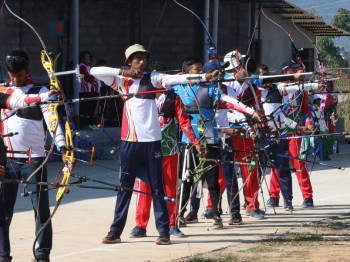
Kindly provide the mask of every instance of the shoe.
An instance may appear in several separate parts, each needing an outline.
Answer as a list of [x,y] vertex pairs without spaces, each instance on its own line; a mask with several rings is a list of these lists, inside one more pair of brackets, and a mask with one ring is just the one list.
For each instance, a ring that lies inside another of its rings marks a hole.
[[268,206],[266,207],[279,207],[279,199],[277,198],[271,197],[268,201],[266,205]]
[[177,227],[173,227],[169,229],[170,236],[171,234],[172,236],[180,238],[185,237],[184,233],[180,231],[181,230]]
[[246,202],[241,206],[241,210],[246,210],[247,205],[248,206]]
[[228,225],[238,225],[242,224],[242,218],[240,214],[236,214],[232,217],[231,218],[228,223]]
[[170,244],[170,237],[169,232],[161,232],[159,235],[159,236],[156,241],[156,244],[159,245],[166,245]]
[[193,212],[189,212],[187,216],[185,218],[186,223],[188,224],[192,223],[196,223],[198,222],[198,218],[197,214]]
[[12,257],[11,256],[9,257],[0,257],[0,262],[11,262],[12,261]]
[[103,237],[102,243],[106,244],[110,244],[119,243],[121,242],[120,235],[117,235],[114,231],[110,231],[104,239]]
[[212,210],[208,209],[210,210],[205,210],[205,211],[201,216],[202,219],[213,219],[214,215]]
[[[39,255],[32,261],[35,262],[50,262],[50,260],[49,255]],[[0,260],[1,261],[12,261],[10,260]]]
[[245,214],[246,216],[250,216],[250,211],[248,205],[245,210]]
[[250,212],[250,217],[253,219],[260,220],[264,219],[264,216],[265,212],[259,209],[257,209]]
[[182,216],[180,216],[179,219],[179,227],[187,227],[187,224],[185,218]]
[[312,198],[307,198],[303,201],[302,206],[302,208],[310,208],[314,207],[313,200]]
[[284,210],[287,211],[293,211],[293,209],[294,209],[292,205],[292,201],[290,200],[285,200],[284,205]]
[[213,218],[213,229],[219,229],[223,228],[223,226],[222,219],[218,216],[217,216]]
[[147,237],[146,233],[146,229],[140,228],[142,227],[135,226],[132,230],[130,234],[130,238],[136,238]]

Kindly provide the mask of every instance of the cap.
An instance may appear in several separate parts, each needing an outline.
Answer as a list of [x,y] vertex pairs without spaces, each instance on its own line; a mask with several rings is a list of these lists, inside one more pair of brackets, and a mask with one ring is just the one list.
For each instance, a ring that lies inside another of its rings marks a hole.
[[207,62],[206,62],[203,67],[203,71],[206,73],[208,73],[214,70],[219,70],[223,68],[225,68],[229,66],[229,64],[228,62],[224,63],[219,61],[211,60]]
[[[231,64],[225,69],[227,70],[231,70],[238,66],[238,64],[236,58],[236,51],[235,50],[228,53],[224,56],[224,62],[228,62]],[[245,58],[245,55],[241,55],[238,51],[238,59],[241,60],[244,56]]]
[[125,55],[126,59],[124,63],[126,63],[129,57],[133,54],[137,52],[142,52],[147,53],[148,57],[148,60],[150,56],[150,52],[145,49],[142,45],[138,44],[134,44],[134,45],[128,47],[125,51]]
[[314,100],[318,99],[322,99],[322,95],[318,94],[314,94],[313,99],[314,97]]
[[299,66],[296,62],[291,59],[287,59],[283,61],[281,65],[281,70],[284,70],[290,68],[299,68]]

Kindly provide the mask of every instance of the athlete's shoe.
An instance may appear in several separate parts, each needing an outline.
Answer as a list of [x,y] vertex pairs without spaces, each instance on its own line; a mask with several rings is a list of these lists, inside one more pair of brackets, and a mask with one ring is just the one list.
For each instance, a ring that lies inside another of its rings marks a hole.
[[228,225],[239,225],[243,223],[241,215],[239,213],[237,214],[236,214],[232,217],[231,218],[228,223]]
[[284,203],[284,210],[287,211],[293,211],[292,200],[285,200]]
[[302,208],[310,208],[314,207],[313,200],[312,198],[306,198],[302,204]]
[[245,202],[241,207],[241,210],[246,210],[246,207],[249,205]]
[[172,236],[180,238],[185,237],[185,234],[183,232],[182,233],[178,227],[173,227],[169,229],[170,236],[171,234]]
[[170,237],[169,232],[161,232],[159,235],[159,236],[156,241],[156,244],[159,245],[166,245],[170,244]]
[[192,223],[196,223],[198,222],[198,218],[197,213],[191,212],[189,212],[187,216],[185,218],[186,223],[188,224]]
[[[35,262],[50,262],[49,254],[41,254],[43,255],[39,255],[32,261]],[[12,261],[10,260],[0,260],[1,261]]]
[[260,220],[264,219],[264,216],[265,212],[259,209],[257,209],[250,212],[250,217],[253,219]]
[[250,216],[250,211],[248,205],[245,210],[245,214],[246,216]]
[[146,233],[146,229],[140,228],[142,227],[135,226],[132,230],[130,234],[130,238],[136,238],[147,237]]
[[110,244],[119,243],[121,242],[120,235],[117,235],[114,231],[110,231],[104,239],[103,237],[102,243],[106,244]]
[[219,216],[215,216],[213,219],[213,229],[219,229],[223,228],[223,225],[222,220]]
[[279,207],[279,199],[277,198],[271,197],[268,201],[266,205],[268,207]]
[[12,257],[0,257],[0,262],[11,262],[12,261]]
[[180,216],[179,219],[179,227],[187,227],[187,224],[185,218],[182,216]]
[[203,214],[201,216],[202,219],[213,219],[214,215],[212,210],[210,209],[206,209],[208,210],[205,210]]

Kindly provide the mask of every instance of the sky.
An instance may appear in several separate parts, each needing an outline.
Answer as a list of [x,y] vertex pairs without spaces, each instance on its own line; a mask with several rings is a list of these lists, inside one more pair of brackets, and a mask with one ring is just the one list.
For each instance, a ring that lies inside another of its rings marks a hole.
[[[333,18],[337,13],[338,9],[343,8],[350,10],[350,0],[332,0],[334,1],[326,0],[286,0],[289,2],[299,7],[308,12],[310,12],[310,8],[314,8],[316,12],[316,14],[323,17],[323,21],[330,23]],[[343,46],[347,49],[350,50],[350,38],[348,37],[338,37],[340,38],[335,39],[335,41],[338,45]]]

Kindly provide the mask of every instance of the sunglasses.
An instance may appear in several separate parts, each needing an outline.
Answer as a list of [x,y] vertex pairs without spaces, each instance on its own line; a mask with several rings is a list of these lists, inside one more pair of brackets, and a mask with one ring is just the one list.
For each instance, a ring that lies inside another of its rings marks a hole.
[[14,62],[18,64],[22,63],[24,60],[24,62],[28,62],[27,59],[23,58],[25,57],[19,56],[6,56],[6,63],[10,64],[10,63]]

